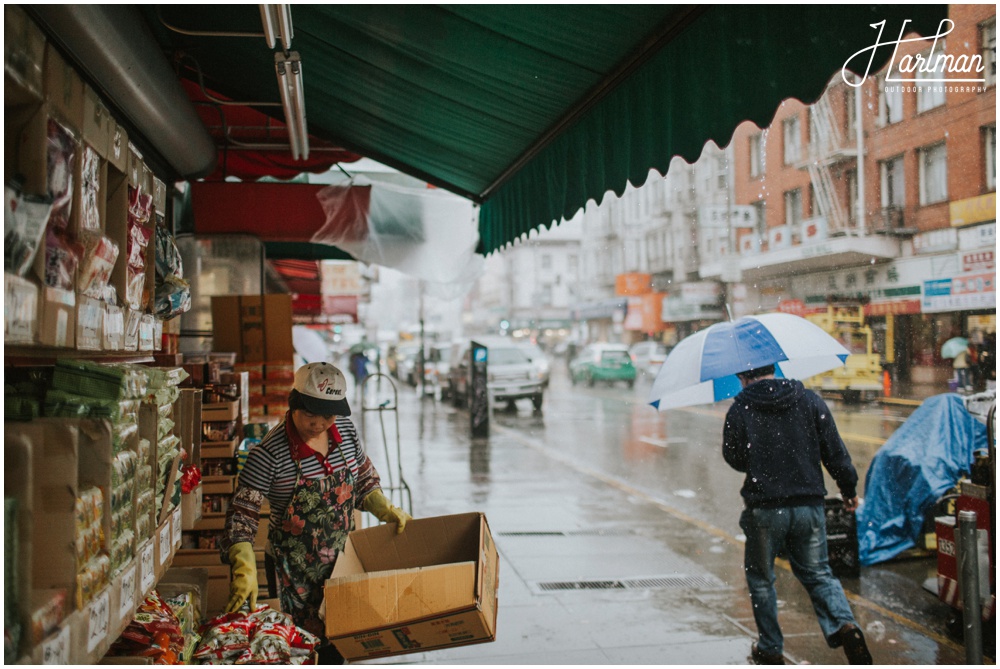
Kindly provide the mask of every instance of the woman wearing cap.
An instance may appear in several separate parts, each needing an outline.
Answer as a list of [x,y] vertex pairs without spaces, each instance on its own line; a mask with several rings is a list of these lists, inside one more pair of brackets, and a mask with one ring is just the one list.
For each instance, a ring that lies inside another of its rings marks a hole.
[[[262,501],[269,500],[271,512],[268,540],[274,558],[282,609],[291,615],[297,625],[325,640],[325,627],[319,617],[324,585],[353,525],[354,508],[366,509],[382,521],[397,524],[400,533],[411,516],[389,503],[380,488],[380,478],[363,448],[352,421],[346,397],[346,381],[341,371],[330,363],[309,363],[297,370],[286,416],[249,454],[230,505],[220,547],[224,561],[232,566],[231,598],[226,611],[237,611],[246,602],[254,609],[258,591],[256,563],[253,548]],[[342,656],[328,643],[319,650],[320,664],[342,663]]]

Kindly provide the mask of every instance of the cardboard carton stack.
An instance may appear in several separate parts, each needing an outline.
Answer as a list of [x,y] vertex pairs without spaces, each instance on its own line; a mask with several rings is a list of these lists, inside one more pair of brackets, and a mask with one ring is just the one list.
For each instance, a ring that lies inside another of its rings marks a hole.
[[114,545],[113,525],[117,522],[114,496],[121,486],[113,464],[116,460],[112,423],[104,419],[44,418],[24,423],[5,422],[5,497],[15,501],[16,550],[5,554],[19,574],[13,610],[20,623],[20,642],[12,652],[34,663],[88,664],[97,662],[132,617],[136,604],[148,593],[167,566],[177,547],[170,520],[156,537],[145,542],[113,573],[110,566]]
[[5,4],[5,249],[4,253],[5,343],[94,351],[156,351],[162,347],[162,323],[155,316],[155,220],[167,220],[166,185],[155,177],[97,92],[87,85],[19,6]]
[[282,417],[287,409],[287,399],[294,379],[291,296],[276,295],[220,296],[212,297],[213,338],[215,350],[236,352],[235,372],[246,372],[249,382],[248,410],[250,418],[275,423]]

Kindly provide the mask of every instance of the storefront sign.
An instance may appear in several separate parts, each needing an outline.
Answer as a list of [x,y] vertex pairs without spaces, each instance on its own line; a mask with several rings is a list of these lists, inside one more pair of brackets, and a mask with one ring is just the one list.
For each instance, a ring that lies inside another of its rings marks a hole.
[[693,305],[717,305],[721,297],[721,287],[719,283],[712,281],[704,281],[700,282],[690,282],[682,284],[680,288],[680,299],[684,304]]
[[799,316],[804,316],[806,313],[806,304],[801,300],[794,299],[792,300],[783,300],[778,303],[778,312],[791,314]]
[[619,319],[626,309],[626,300],[619,298],[618,299],[606,300],[598,302],[580,305],[571,311],[571,316],[573,320],[589,320],[612,319],[618,314]]
[[721,320],[723,316],[722,310],[716,305],[707,305],[685,304],[679,296],[670,296],[663,299],[661,317],[664,322],[680,322],[700,320]]
[[726,229],[733,228],[755,228],[757,224],[757,209],[751,205],[709,205],[699,208],[699,223],[701,227],[718,227]]
[[922,312],[926,313],[996,308],[996,300],[995,273],[979,273],[923,282]]
[[750,233],[742,235],[739,239],[739,249],[741,254],[746,255],[756,255],[760,249],[760,237],[751,231]]
[[321,294],[330,296],[339,295],[359,295],[362,291],[362,281],[360,269],[358,263],[354,261],[331,261],[327,260],[320,263],[320,268],[322,283]]
[[996,244],[996,222],[987,224],[975,226],[963,229],[958,231],[958,246],[959,250],[971,250],[983,248],[995,248]]
[[975,272],[995,269],[995,255],[993,250],[981,251],[962,254],[962,272]]
[[651,292],[651,275],[643,273],[629,273],[616,276],[615,295],[627,296],[642,295]]
[[863,310],[864,315],[869,317],[874,316],[885,316],[890,314],[897,315],[904,315],[917,314],[921,313],[921,299],[916,299],[871,303],[864,305]]
[[952,251],[958,249],[958,230],[951,228],[946,228],[920,233],[914,236],[912,241],[914,253],[930,253]]
[[808,219],[801,222],[801,238],[803,244],[815,243],[826,239],[828,235],[828,226],[826,217],[815,217],[817,218]]
[[662,312],[663,294],[659,293],[628,298],[628,311],[622,327],[626,330],[649,333],[660,332],[665,328],[661,316]]
[[769,229],[768,238],[768,250],[772,251],[791,247],[791,233],[789,227],[786,225],[771,228]]
[[950,219],[952,227],[961,227],[983,222],[996,220],[996,192],[989,194],[957,201],[950,203]]

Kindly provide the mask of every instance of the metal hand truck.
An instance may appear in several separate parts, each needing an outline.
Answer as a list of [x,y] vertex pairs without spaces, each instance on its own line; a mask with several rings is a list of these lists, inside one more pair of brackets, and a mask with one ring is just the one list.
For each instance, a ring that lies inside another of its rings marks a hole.
[[[381,430],[382,441],[387,469],[383,473],[383,478],[388,480],[389,486],[382,484],[382,489],[391,502],[397,505],[412,516],[412,497],[410,488],[403,475],[402,469],[398,409],[398,393],[392,378],[382,373],[377,373],[367,376],[360,385],[361,398],[361,432],[367,448],[370,444],[366,418],[369,413],[377,413]],[[385,415],[389,411],[393,414],[395,422],[395,462],[390,452],[389,437],[386,430]],[[383,392],[383,383],[387,383],[392,395]]]

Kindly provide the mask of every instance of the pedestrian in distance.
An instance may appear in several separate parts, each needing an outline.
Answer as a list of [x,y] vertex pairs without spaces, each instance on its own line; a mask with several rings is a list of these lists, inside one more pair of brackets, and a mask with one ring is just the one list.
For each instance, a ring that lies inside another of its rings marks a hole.
[[320,617],[325,584],[354,524],[354,509],[364,509],[386,523],[397,523],[397,532],[402,532],[411,516],[390,503],[380,488],[380,477],[370,461],[350,418],[345,375],[332,364],[321,362],[303,365],[296,371],[285,417],[248,455],[227,513],[220,549],[223,561],[231,565],[230,599],[226,612],[239,611],[246,603],[254,611],[258,592],[257,569],[253,544],[257,532],[261,505],[266,498],[271,508],[267,552],[274,565],[281,608],[292,617],[296,625],[325,640],[318,650],[320,664],[343,664],[343,658],[326,639],[325,626]]
[[966,348],[955,355],[952,363],[957,381],[957,390],[961,393],[967,393],[972,391],[973,389],[969,374],[969,349]]
[[746,475],[741,492],[745,504],[739,523],[746,537],[744,567],[759,639],[752,645],[751,658],[755,664],[783,664],[783,637],[778,621],[774,563],[779,553],[786,552],[794,574],[809,593],[821,629],[830,648],[843,647],[850,664],[872,664],[872,658],[838,579],[833,574],[828,561],[824,504],[826,494],[822,466],[835,480],[849,512],[858,508],[856,489],[858,476],[825,401],[794,379],[776,378],[773,364],[737,374],[743,389],[736,397],[725,418],[723,456],[730,466]]

